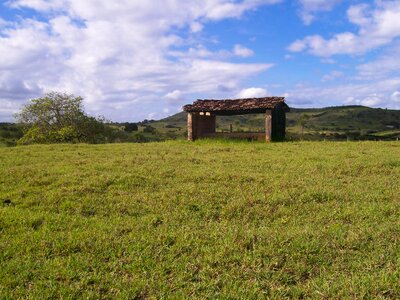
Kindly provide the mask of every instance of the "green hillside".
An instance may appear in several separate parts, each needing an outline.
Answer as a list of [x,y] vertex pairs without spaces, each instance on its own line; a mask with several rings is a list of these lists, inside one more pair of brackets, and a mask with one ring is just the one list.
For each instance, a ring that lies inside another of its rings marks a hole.
[[[361,106],[342,106],[340,107],[333,107],[313,109],[302,109],[292,108],[290,113],[287,114],[287,126],[288,138],[299,138],[301,134],[302,129],[298,121],[301,116],[308,115],[309,119],[304,129],[304,139],[345,139],[349,138],[378,139],[395,139],[400,137],[400,110],[377,109]],[[264,131],[264,121],[262,113],[257,115],[246,115],[217,118],[217,131],[228,131],[232,123],[234,131]],[[159,121],[152,122],[150,125],[156,128],[161,132],[170,131],[176,131],[178,127],[182,130],[186,129],[186,113],[182,112]],[[166,127],[177,127],[172,129]]]

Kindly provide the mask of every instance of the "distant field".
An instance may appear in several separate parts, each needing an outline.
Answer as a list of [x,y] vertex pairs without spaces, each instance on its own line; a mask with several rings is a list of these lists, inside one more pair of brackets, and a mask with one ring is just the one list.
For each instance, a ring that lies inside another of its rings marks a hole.
[[400,142],[328,142],[258,143],[211,141],[188,142],[177,141],[161,143],[90,145],[59,145],[0,148],[0,299],[30,298],[36,299],[59,298],[124,298],[128,299],[185,298],[253,299],[258,298],[307,298],[318,299],[339,298],[400,299]]

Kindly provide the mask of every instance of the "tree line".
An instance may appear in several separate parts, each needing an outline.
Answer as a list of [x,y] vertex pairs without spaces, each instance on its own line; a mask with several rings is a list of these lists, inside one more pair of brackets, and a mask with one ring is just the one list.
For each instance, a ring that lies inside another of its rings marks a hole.
[[109,122],[102,116],[96,117],[87,115],[84,110],[82,97],[70,94],[57,92],[50,92],[39,98],[32,99],[15,115],[18,125],[22,132],[22,135],[17,142],[18,145],[35,144],[64,143],[102,143],[124,141],[142,142],[147,140],[139,134],[132,136],[125,134],[138,131],[138,125],[135,123],[122,123],[123,131],[120,125],[116,126]]

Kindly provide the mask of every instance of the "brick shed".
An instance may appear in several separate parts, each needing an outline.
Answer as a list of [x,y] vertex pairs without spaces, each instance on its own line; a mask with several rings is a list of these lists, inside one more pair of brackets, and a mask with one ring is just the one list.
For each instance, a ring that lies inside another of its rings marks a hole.
[[[188,140],[192,141],[203,137],[228,136],[257,139],[261,138],[266,141],[282,140],[285,138],[286,124],[286,112],[291,111],[286,103],[284,97],[265,97],[261,98],[233,99],[219,100],[196,100],[193,104],[185,105],[182,109],[188,113]],[[216,133],[216,116],[227,116],[249,114],[255,114],[260,113],[265,114],[265,133]]]

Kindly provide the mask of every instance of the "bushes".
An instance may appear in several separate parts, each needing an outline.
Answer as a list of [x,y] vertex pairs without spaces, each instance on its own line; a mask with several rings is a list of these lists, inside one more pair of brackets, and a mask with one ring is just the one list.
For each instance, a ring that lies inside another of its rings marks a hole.
[[19,145],[27,144],[60,143],[75,143],[79,142],[90,143],[101,143],[111,141],[115,130],[106,124],[104,118],[100,117],[97,118],[86,115],[83,109],[83,98],[56,92],[51,92],[38,99],[32,99],[21,111],[16,117],[19,123],[22,125],[24,134],[22,138],[17,141]]
[[135,123],[124,123],[124,129],[127,133],[128,132],[138,131],[138,125]]
[[148,133],[156,134],[154,133],[156,133],[156,129],[153,127],[149,125],[148,125],[144,127],[143,132]]

